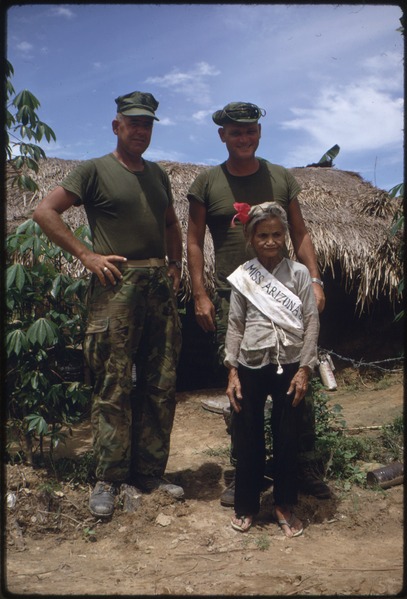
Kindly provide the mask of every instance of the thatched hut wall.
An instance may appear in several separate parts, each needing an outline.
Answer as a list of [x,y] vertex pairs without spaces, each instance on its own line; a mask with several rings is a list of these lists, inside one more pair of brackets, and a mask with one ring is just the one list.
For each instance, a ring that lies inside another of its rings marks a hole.
[[[302,188],[299,198],[305,221],[313,242],[321,272],[336,278],[340,272],[341,282],[348,292],[356,290],[356,303],[360,311],[380,295],[385,296],[392,302],[397,298],[397,287],[402,277],[402,262],[398,252],[401,239],[391,239],[389,235],[393,216],[400,204],[386,193],[365,181],[356,173],[329,168],[304,167],[289,169],[299,182]],[[50,158],[41,161],[39,173],[34,176],[41,190],[35,194],[19,192],[7,177],[7,233],[11,232],[15,227],[30,216],[35,205],[80,162]],[[186,195],[190,185],[198,173],[207,167],[201,165],[163,161],[159,162],[169,174],[175,199],[175,207],[182,226],[184,238],[183,275],[182,291],[184,299],[189,299],[191,294],[190,279],[186,262],[186,245],[185,241],[188,218],[188,203]],[[211,237],[208,233],[205,240],[205,283],[210,292],[213,288],[213,249]],[[74,229],[86,222],[86,215],[82,207],[68,211],[62,216],[69,226]]]

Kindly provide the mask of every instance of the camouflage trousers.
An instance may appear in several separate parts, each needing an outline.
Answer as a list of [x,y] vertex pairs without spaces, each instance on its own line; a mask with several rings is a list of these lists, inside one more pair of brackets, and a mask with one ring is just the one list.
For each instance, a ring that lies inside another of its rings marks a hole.
[[[315,414],[314,401],[311,386],[310,384],[303,400],[304,407],[301,413],[302,418],[300,426],[299,447],[298,460],[300,464],[307,464],[313,462],[317,459],[315,444],[316,433],[315,432]],[[228,317],[230,301],[230,291],[225,289],[216,291],[213,300],[216,313],[216,343],[218,350],[218,360],[222,365],[225,354],[225,341],[228,321]],[[235,437],[234,413],[232,409],[230,425],[231,443],[230,460],[232,465],[236,466],[235,446],[236,444]]]
[[[103,287],[94,275],[92,279],[89,300],[89,316],[84,345],[84,355],[93,376],[92,412],[91,416],[94,452],[96,460],[96,475],[99,480],[124,481],[133,475],[142,474],[160,476],[164,473],[169,455],[170,439],[175,411],[175,395],[176,373],[181,347],[181,327],[171,280],[168,276],[166,267],[152,268],[134,268],[121,266],[123,279],[114,286]],[[135,364],[136,382],[131,374]]]

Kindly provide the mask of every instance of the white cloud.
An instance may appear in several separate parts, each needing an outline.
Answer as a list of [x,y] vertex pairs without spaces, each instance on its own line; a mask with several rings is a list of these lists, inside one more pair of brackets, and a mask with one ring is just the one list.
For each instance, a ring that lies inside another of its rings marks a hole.
[[403,132],[403,99],[399,97],[393,98],[387,93],[365,85],[352,84],[347,86],[326,88],[321,91],[312,108],[292,108],[292,112],[296,118],[283,122],[282,127],[289,130],[304,131],[317,143],[323,147],[330,143],[337,143],[349,152],[379,149],[394,144],[402,144]]
[[200,110],[194,113],[193,112],[192,118],[196,123],[201,124],[206,124],[207,118],[210,114],[211,116],[214,111],[215,110]]
[[208,84],[206,78],[216,76],[220,74],[219,70],[205,62],[199,62],[191,70],[183,72],[176,68],[172,69],[170,72],[163,76],[153,77],[146,78],[146,83],[154,84],[160,87],[170,89],[176,93],[183,94],[189,100],[199,104],[207,104],[210,100],[210,93]]
[[51,16],[67,18],[65,19],[71,19],[76,17],[75,13],[70,9],[65,6],[59,6],[52,8],[50,11]]
[[23,41],[23,42],[18,43],[17,46],[16,46],[19,51],[24,53],[29,52],[34,49],[34,47],[31,43]]
[[170,151],[158,149],[151,147],[145,152],[144,156],[147,160],[154,161],[168,161],[181,162],[185,159],[185,155],[179,152],[175,151]]
[[171,119],[169,117],[165,117],[163,118],[159,117],[159,119],[160,119],[158,124],[160,125],[167,126],[171,126],[175,125],[175,122]]

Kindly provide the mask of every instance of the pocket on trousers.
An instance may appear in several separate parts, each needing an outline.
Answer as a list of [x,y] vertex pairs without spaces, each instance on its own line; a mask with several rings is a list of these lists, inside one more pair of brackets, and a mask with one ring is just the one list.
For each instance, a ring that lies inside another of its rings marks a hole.
[[86,333],[87,334],[94,334],[106,332],[108,329],[109,321],[109,317],[104,317],[106,318],[93,319],[89,321],[87,326]]

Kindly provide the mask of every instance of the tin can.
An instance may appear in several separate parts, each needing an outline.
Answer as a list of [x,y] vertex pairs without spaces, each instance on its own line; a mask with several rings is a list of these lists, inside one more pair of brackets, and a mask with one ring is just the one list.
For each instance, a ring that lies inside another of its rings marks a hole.
[[404,483],[404,465],[400,462],[394,462],[371,471],[367,473],[367,483],[369,486],[373,486],[377,485],[384,489],[393,486]]

